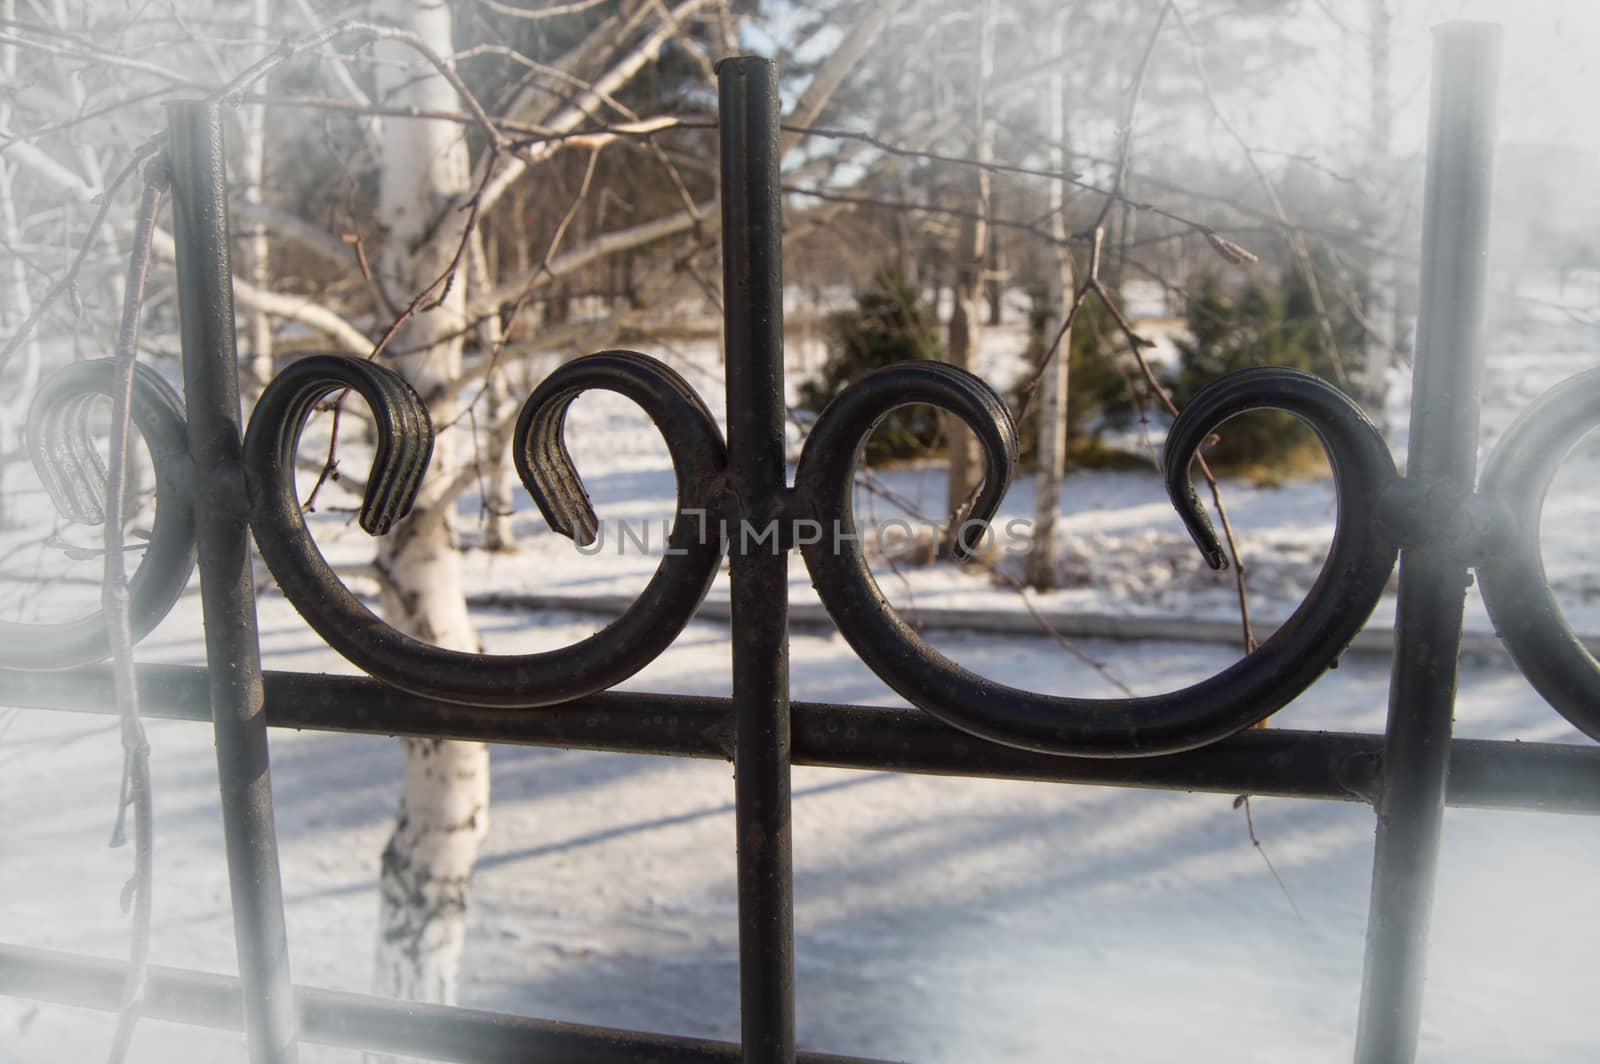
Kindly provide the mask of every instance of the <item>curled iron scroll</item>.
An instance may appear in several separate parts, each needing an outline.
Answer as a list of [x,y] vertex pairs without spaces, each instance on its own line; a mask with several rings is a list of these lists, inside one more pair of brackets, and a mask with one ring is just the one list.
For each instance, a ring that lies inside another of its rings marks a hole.
[[[180,397],[154,370],[136,362],[134,369],[131,417],[148,450],[155,472],[155,516],[143,557],[128,583],[130,628],[135,641],[150,633],[170,611],[187,585],[195,564],[194,504],[187,427]],[[46,376],[30,407],[26,424],[27,447],[33,464],[58,513],[74,523],[103,524],[108,473],[93,440],[91,414],[96,398],[109,398],[115,383],[115,360],[103,359],[71,363]],[[71,621],[54,623],[0,622],[0,666],[28,670],[57,670],[93,663],[110,655],[109,632],[99,610]]]
[[364,398],[377,419],[378,446],[361,513],[362,528],[383,535],[411,509],[432,449],[433,431],[424,403],[397,373],[367,360],[324,355],[295,362],[276,377],[258,401],[245,438],[245,458],[254,493],[251,522],[261,554],[287,598],[329,645],[368,674],[411,693],[459,703],[513,707],[545,706],[602,690],[635,674],[668,646],[691,617],[715,577],[722,542],[703,533],[727,454],[713,417],[678,374],[653,358],[627,351],[607,351],[568,363],[550,374],[527,400],[517,425],[513,448],[518,471],[554,531],[590,543],[596,527],[594,512],[562,439],[565,414],[579,394],[590,389],[612,390],[636,402],[664,435],[678,479],[678,512],[662,562],[639,597],[620,618],[592,636],[560,650],[524,655],[482,655],[448,650],[420,641],[388,625],[356,598],[328,565],[306,529],[295,489],[294,464],[299,438],[317,401],[348,387]]
[[1582,437],[1600,425],[1600,370],[1593,370],[1559,384],[1520,415],[1492,453],[1481,476],[1480,493],[1502,504],[1509,527],[1477,565],[1482,597],[1501,640],[1531,684],[1560,713],[1590,737],[1600,741],[1600,664],[1570,627],[1548,583],[1541,554],[1539,533],[1542,505],[1558,467]]
[[820,415],[802,453],[795,486],[806,517],[842,531],[829,541],[801,547],[816,589],[840,630],[862,661],[912,704],[967,732],[1004,744],[1067,756],[1126,757],[1171,753],[1206,745],[1262,721],[1309,687],[1343,652],[1377,604],[1396,559],[1397,545],[1379,522],[1370,519],[1398,475],[1379,432],[1348,397],[1312,375],[1289,369],[1263,368],[1233,373],[1200,392],[1176,421],[1168,438],[1165,473],[1168,492],[1195,541],[1215,569],[1225,566],[1225,556],[1191,482],[1188,468],[1200,445],[1221,423],[1248,410],[1277,409],[1302,419],[1321,439],[1333,470],[1339,515],[1328,558],[1306,599],[1277,632],[1254,652],[1217,675],[1179,691],[1147,697],[1094,699],[1055,696],[1016,689],[970,672],[938,653],[895,613],[872,578],[855,532],[852,502],[854,473],[862,448],[875,425],[895,408],[910,404],[932,404],[959,418],[977,434],[986,454],[986,476],[971,517],[984,523],[994,516],[1011,478],[1016,454],[1016,430],[999,397],[980,378],[938,363],[909,363],[877,371],[849,387]]

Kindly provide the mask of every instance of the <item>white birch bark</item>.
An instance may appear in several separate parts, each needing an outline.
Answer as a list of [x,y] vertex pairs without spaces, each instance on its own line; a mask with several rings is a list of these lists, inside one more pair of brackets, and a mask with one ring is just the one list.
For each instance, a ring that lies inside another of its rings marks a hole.
[[[988,244],[985,220],[990,196],[990,178],[987,169],[974,169],[972,177],[974,189],[973,215],[963,218],[959,238],[951,315],[948,329],[947,360],[952,366],[972,370],[981,340],[981,309]],[[977,440],[958,418],[945,417],[948,457],[947,511],[951,521],[943,543],[943,554],[950,555],[966,516],[965,503],[980,482],[981,463]],[[992,0],[983,0],[978,12],[979,31],[975,93],[974,158],[987,163],[993,153],[993,127],[987,114],[986,88],[993,72],[994,52]]]
[[[1057,527],[1061,485],[1065,472],[1067,441],[1067,406],[1072,338],[1069,329],[1061,338],[1057,352],[1041,376],[1037,396],[1036,503],[1032,540],[1026,570],[1026,583],[1044,591],[1056,587],[1059,549]],[[1049,193],[1052,268],[1046,270],[1046,301],[1055,313],[1046,322],[1043,334],[1047,343],[1056,336],[1069,309],[1075,287],[1064,208],[1066,187],[1063,181],[1051,181]],[[1064,175],[1068,170],[1067,154],[1066,89],[1064,70],[1058,65],[1048,78],[1046,89],[1047,140],[1051,145],[1051,167]],[[1068,42],[1068,12],[1062,8],[1052,24],[1052,54],[1065,56]]]
[[[72,173],[71,183],[95,189],[97,194],[106,187],[108,177],[98,145],[89,137],[73,137],[70,143],[81,173]],[[80,113],[89,106],[84,80],[67,65],[55,70],[55,80],[60,92],[74,112]],[[124,303],[126,274],[124,269],[111,269],[102,272],[103,281],[109,292],[106,306],[120,309]],[[55,29],[71,33],[80,28],[79,13],[71,9],[65,0],[52,0],[51,13]],[[103,226],[98,239],[111,261],[125,260],[126,248],[119,244],[116,226]],[[43,4],[30,5],[33,14],[43,15]],[[8,144],[8,154],[20,144]]]
[[[515,535],[513,519],[518,480],[510,456],[510,444],[495,445],[495,433],[490,432],[485,434],[490,443],[485,474],[485,506],[487,510],[484,545],[488,551],[514,554],[519,548]],[[502,368],[493,374],[489,380],[487,400],[494,424],[501,424],[505,419],[516,416],[518,406],[517,397],[513,395],[506,371]]]
[[[1370,186],[1360,207],[1368,240],[1383,245],[1392,237],[1387,201],[1392,143],[1393,109],[1390,85],[1392,20],[1388,0],[1369,0],[1369,72],[1368,173]],[[1366,312],[1369,329],[1365,345],[1363,375],[1365,408],[1379,428],[1387,433],[1387,380],[1398,336],[1395,289],[1398,279],[1393,255],[1377,253],[1368,266]]]
[[[263,202],[266,156],[266,105],[241,107],[239,117],[242,136],[242,184],[245,198],[253,202]],[[245,324],[248,355],[248,368],[241,383],[248,402],[252,403],[271,379],[273,366],[273,337],[271,320],[263,310],[249,310]],[[266,225],[259,220],[248,223],[244,234],[242,264],[252,286],[264,290],[270,287],[270,241]],[[272,49],[267,30],[271,16],[271,0],[251,0],[252,35],[262,43],[253,59],[264,55]],[[267,91],[264,83],[260,91]]]
[[[8,381],[0,400],[0,529],[11,522],[11,495],[3,490],[11,462],[20,459],[21,438],[28,405],[36,389],[41,370],[42,349],[35,331],[13,356],[13,366],[8,368]],[[19,255],[10,255],[0,282],[0,335],[7,337],[29,317],[33,310],[24,261]],[[19,167],[0,159],[0,229],[9,247],[21,245],[21,234],[12,185]],[[10,44],[0,46],[0,71],[6,84],[16,84],[17,48]],[[10,128],[12,107],[9,97],[0,95],[0,128]],[[9,24],[16,20],[15,0],[0,0],[0,15]]]
[[[396,997],[447,1003],[454,1001],[465,935],[467,898],[472,869],[488,826],[489,762],[484,744],[413,738],[404,741],[405,765],[396,827],[382,856],[380,930],[375,969],[376,990]],[[471,192],[470,165],[463,127],[448,123],[403,121],[387,123],[380,146],[379,217],[384,239],[377,272],[387,292],[403,306],[447,268],[460,239],[466,216],[456,206]],[[466,609],[451,505],[439,495],[462,459],[460,432],[446,430],[438,436],[430,469],[413,513],[380,542],[377,559],[383,612],[392,623],[423,640],[455,650],[478,651],[479,643]],[[394,364],[429,402],[435,425],[448,424],[456,415],[455,381],[460,377],[466,284],[455,283],[437,308],[417,313],[393,339]],[[377,97],[390,106],[457,111],[463,107],[453,88],[404,45],[384,42],[375,46]],[[412,32],[445,56],[454,50],[450,6],[385,0],[380,9],[386,20]]]
[[[512,553],[518,549],[512,521],[517,480],[510,454],[511,444],[496,430],[508,418],[516,416],[517,406],[511,391],[506,365],[498,364],[490,371],[485,398],[488,414],[482,438],[484,469],[484,504],[487,514],[484,530],[484,547],[492,552]],[[481,234],[472,236],[469,303],[495,286]],[[476,330],[481,357],[492,358],[504,342],[505,334],[498,311],[488,310],[483,313]]]

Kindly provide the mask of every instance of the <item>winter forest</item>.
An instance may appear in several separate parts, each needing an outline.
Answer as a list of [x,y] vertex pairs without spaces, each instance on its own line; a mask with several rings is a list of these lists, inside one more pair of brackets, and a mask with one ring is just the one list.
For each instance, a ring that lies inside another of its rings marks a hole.
[[[1463,17],[1504,23],[1485,324],[1481,454],[1548,388],[1600,363],[1600,87],[1600,9],[1575,0],[0,0],[0,634],[111,609],[153,541],[159,447],[117,418],[107,397],[81,410],[103,498],[69,516],[33,458],[39,397],[85,360],[134,360],[156,390],[185,390],[167,120],[175,100],[221,105],[242,419],[280,372],[330,354],[387,366],[415,390],[436,433],[415,504],[385,535],[369,535],[360,511],[389,449],[381,420],[349,389],[319,399],[293,454],[296,502],[315,545],[356,599],[409,637],[454,652],[527,655],[572,645],[618,620],[663,564],[685,477],[652,420],[623,395],[592,390],[564,413],[565,441],[599,523],[587,543],[554,530],[518,476],[518,414],[551,373],[594,351],[639,351],[679,373],[725,429],[726,344],[716,65],[741,54],[776,60],[781,108],[784,429],[791,472],[828,404],[870,372],[920,358],[969,370],[993,387],[1017,427],[1017,473],[976,550],[959,541],[987,473],[978,436],[932,406],[903,406],[876,424],[849,488],[873,580],[896,612],[942,655],[984,677],[1030,691],[1103,698],[1171,692],[1225,670],[1274,634],[1317,582],[1343,512],[1322,441],[1291,415],[1254,411],[1207,438],[1191,473],[1226,547],[1225,568],[1209,566],[1167,498],[1161,448],[1185,405],[1225,373],[1272,365],[1315,373],[1357,403],[1404,467],[1410,423],[1433,25]],[[1348,1061],[1360,996],[1374,825],[1364,804],[799,766],[793,772],[795,991],[801,1048],[916,1061]],[[714,760],[279,728],[271,733],[271,781],[294,983],[580,1023],[738,1041],[740,996],[732,765]],[[34,711],[1,693],[0,760],[0,942],[223,973],[239,972],[212,731],[190,721]],[[1453,807],[1445,814],[1418,1059],[1583,1061],[1600,1055],[1590,1014],[1600,834],[1596,819]],[[240,1035],[0,996],[0,1062],[249,1060]],[[1468,590],[1454,729],[1465,738],[1591,744],[1518,674],[1474,588]],[[1589,439],[1566,457],[1536,527],[1547,581],[1579,637],[1600,640],[1599,451]],[[1388,710],[1396,579],[1334,672],[1261,727],[1383,733]],[[788,564],[790,693],[796,701],[906,706],[842,639],[798,555]],[[622,689],[724,699],[730,694],[728,559],[691,622]],[[267,670],[356,675],[252,556],[262,662]],[[207,663],[200,582],[192,577],[153,630],[114,634],[111,668]],[[378,1059],[307,1043],[300,1061]]]

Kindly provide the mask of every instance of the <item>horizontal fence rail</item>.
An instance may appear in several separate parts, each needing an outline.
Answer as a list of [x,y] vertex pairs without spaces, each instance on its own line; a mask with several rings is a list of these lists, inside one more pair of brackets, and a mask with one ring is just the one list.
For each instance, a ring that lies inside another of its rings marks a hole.
[[[302,1041],[329,1046],[403,1054],[459,1064],[624,1064],[726,1064],[741,1060],[738,1044],[541,1020],[463,1007],[422,1004],[322,989],[294,988],[293,1002]],[[125,963],[15,946],[0,946],[0,993],[109,1012],[120,1008]],[[225,1030],[241,1030],[245,1004],[238,978],[188,970],[152,966],[144,1012],[149,1018]],[[801,1051],[798,1064],[887,1064],[883,1061]]]
[[[362,529],[382,536],[410,511],[435,444],[427,406],[402,376],[375,361],[321,356],[297,360],[265,388],[241,440],[238,423],[220,126],[215,105],[175,108],[170,133],[188,411],[154,373],[135,374],[133,416],[155,459],[159,518],[130,592],[136,632],[150,631],[180,595],[198,547],[208,666],[140,666],[135,677],[146,715],[214,724],[241,977],[152,968],[143,1007],[146,1016],[246,1031],[252,1064],[291,1064],[299,1040],[454,1061],[847,1061],[795,1049],[790,765],[1364,802],[1378,823],[1356,1057],[1359,1064],[1406,1064],[1416,1052],[1437,855],[1445,806],[1600,814],[1600,746],[1459,739],[1451,735],[1466,584],[1474,572],[1510,656],[1552,708],[1592,739],[1600,739],[1600,664],[1560,613],[1539,560],[1538,513],[1562,454],[1600,419],[1600,372],[1575,377],[1532,406],[1476,472],[1478,388],[1498,36],[1491,26],[1452,23],[1437,33],[1419,333],[1408,467],[1402,474],[1381,435],[1351,399],[1314,375],[1267,366],[1228,375],[1196,395],[1171,426],[1162,471],[1172,503],[1208,563],[1221,569],[1227,558],[1190,479],[1190,463],[1220,424],[1252,409],[1284,410],[1316,432],[1332,466],[1339,513],[1327,562],[1295,613],[1244,659],[1181,691],[1095,700],[1020,690],[972,673],[939,654],[884,598],[867,565],[852,511],[859,452],[881,418],[908,402],[937,406],[979,439],[985,476],[951,542],[964,557],[997,512],[1018,464],[1019,432],[1002,398],[982,379],[940,362],[903,362],[855,381],[816,419],[788,484],[783,439],[781,230],[776,79],[770,62],[737,58],[719,66],[728,436],[693,389],[669,366],[638,352],[606,351],[562,365],[527,398],[513,436],[516,470],[552,530],[591,544],[598,520],[565,443],[565,412],[584,390],[609,390],[634,400],[663,435],[678,480],[678,513],[657,573],[602,631],[563,650],[503,657],[448,651],[402,633],[369,609],[320,555],[306,528],[293,476],[300,433],[318,401],[348,389],[372,409],[378,447],[359,515]],[[268,726],[731,760],[735,766],[741,1027],[738,1046],[293,987],[289,975],[268,776]],[[0,629],[0,703],[42,709],[115,714],[116,686],[94,618],[56,632]],[[1254,728],[1313,686],[1357,641],[1399,565],[1388,723],[1382,735]],[[790,701],[788,563],[796,551],[818,591],[824,618],[911,709]],[[84,412],[110,381],[108,368],[87,362],[45,381],[28,424],[31,456],[63,516],[92,521],[96,486]],[[666,650],[701,606],[726,553],[730,560],[731,698],[612,691]],[[354,678],[260,670],[245,522],[279,588],[328,645],[369,675]],[[113,962],[0,944],[0,992],[105,1009],[121,1008],[126,968]]]
[[[1251,729],[1195,751],[1139,760],[1059,757],[979,741],[916,710],[794,701],[793,706],[793,763],[835,768],[1374,803],[1380,787],[1383,735],[1278,729]],[[270,671],[265,674],[265,719],[273,727],[370,735],[404,735],[534,746],[733,760],[733,703],[727,698],[610,692],[524,713],[417,698],[368,678]],[[1600,816],[1600,746],[1455,738],[1451,741],[1448,805]],[[0,673],[0,704],[99,714],[115,714],[111,671],[94,667],[65,674]],[[143,713],[150,718],[209,721],[205,668],[146,664],[138,670]]]

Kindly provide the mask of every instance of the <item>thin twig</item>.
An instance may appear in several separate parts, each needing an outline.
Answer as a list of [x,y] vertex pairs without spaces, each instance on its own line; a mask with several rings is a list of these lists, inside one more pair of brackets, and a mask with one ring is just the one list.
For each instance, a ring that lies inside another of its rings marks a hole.
[[[448,294],[461,264],[467,252],[471,237],[477,225],[484,190],[493,171],[493,166],[486,166],[479,184],[465,205],[467,217],[451,258],[438,276],[416,295],[384,331],[368,356],[368,360],[376,360],[407,321],[421,310],[430,309],[441,304]],[[452,205],[447,211],[463,209]]]
[[1258,159],[1255,151],[1222,109],[1210,81],[1199,44],[1181,11],[1169,0],[1171,6],[1188,43],[1193,66],[1203,94],[1213,115],[1239,147],[1263,191],[1275,217],[1283,229],[1286,242],[1305,283],[1315,311],[1319,342],[1341,387],[1350,387],[1350,380],[1323,296],[1313,257],[1303,234],[1291,221],[1275,185]]
[[1112,206],[1119,201],[1125,206],[1129,206],[1124,194],[1133,130],[1137,111],[1159,37],[1168,15],[1173,11],[1172,0],[1167,0],[1160,9],[1147,41],[1130,89],[1120,132],[1117,162],[1112,186],[1105,196],[1101,209],[1091,229],[1098,229],[1105,225]]
[[[1093,669],[1125,695],[1134,698],[1135,692],[1105,665],[1078,647],[1050,623],[1048,619],[1032,602],[1025,586],[988,559],[975,556],[971,559],[1018,594],[1033,619],[1045,633],[1076,658]],[[881,483],[869,470],[862,469],[857,472],[857,479],[869,492],[878,494],[918,520],[928,524],[933,524],[933,519],[912,502]]]
[[0,369],[4,368],[14,353],[29,336],[47,311],[61,296],[74,288],[79,273],[109,213],[115,194],[163,145],[160,137],[149,140],[135,151],[133,158],[107,185],[101,193],[99,206],[73,259],[65,272],[42,298],[0,351]]
[[992,226],[1029,233],[1045,244],[1060,245],[1062,241],[1037,220],[992,216],[974,209],[928,203],[918,204],[908,203],[902,198],[898,199],[867,194],[846,193],[813,186],[784,183],[780,190],[793,195],[809,197],[826,202],[918,213],[961,219],[980,219]]
[[341,37],[355,37],[402,44],[416,52],[454,89],[475,122],[485,133],[494,148],[503,148],[507,142],[497,125],[448,60],[415,33],[392,26],[356,20],[344,20],[308,33],[298,38],[285,41],[276,49],[209,94],[207,100],[216,101],[234,96],[258,81],[277,66],[292,58],[328,44]]
[[338,480],[337,446],[344,401],[351,390],[347,388],[341,390],[331,404],[332,414],[330,423],[328,455],[310,492],[300,507],[302,513],[315,513],[315,504],[318,493],[330,479]]
[[1298,908],[1286,885],[1273,864],[1254,828],[1249,794],[1243,794],[1234,799],[1233,805],[1235,809],[1243,808],[1246,815],[1247,828],[1250,840],[1257,852],[1261,857],[1280,890],[1297,918],[1305,923],[1305,918]]
[[[1230,556],[1239,607],[1243,640],[1247,654],[1255,651],[1258,647],[1250,618],[1246,592],[1246,570],[1238,551],[1237,542],[1221,494],[1218,480],[1203,456],[1196,453],[1194,460],[1208,486]],[[1090,281],[1127,341],[1130,351],[1150,391],[1163,405],[1174,419],[1179,415],[1179,409],[1170,394],[1155,375],[1142,351],[1150,343],[1138,335],[1096,277]]]
[[490,0],[479,0],[484,6],[497,13],[521,20],[539,20],[564,16],[588,10],[607,1],[605,0],[574,0],[568,3],[551,5],[541,8],[523,8]]
[[124,781],[111,845],[123,844],[125,811],[130,805],[134,811],[135,871],[122,892],[123,910],[132,909],[130,960],[123,987],[122,1004],[108,1060],[112,1064],[124,1061],[143,1006],[149,951],[153,873],[153,809],[148,742],[141,721],[133,661],[128,588],[123,538],[124,496],[131,445],[131,408],[140,317],[155,223],[167,177],[164,157],[157,157],[145,171],[145,187],[139,211],[127,277],[121,328],[117,343],[109,462],[105,490],[103,611],[108,628],[124,755]]
[[[1040,382],[1087,297],[1092,294],[1113,320],[1124,337],[1149,391],[1175,419],[1180,410],[1158,378],[1142,352],[1152,344],[1136,332],[1099,276],[1103,243],[1103,228],[1097,228],[1093,235],[1093,243],[1086,279],[1080,284],[1060,329],[1039,365],[1023,387],[1023,402],[1016,419],[1020,421],[1026,416]],[[1240,614],[1242,638],[1247,655],[1258,647],[1250,618],[1246,590],[1246,573],[1216,477],[1203,456],[1196,454],[1195,462],[1208,486],[1222,527],[1232,566]]]
[[856,141],[882,152],[902,158],[966,167],[997,173],[1034,177],[1063,182],[1084,191],[1108,197],[1117,202],[1124,202],[1135,209],[1159,216],[1201,234],[1214,233],[1213,227],[1154,204],[1130,199],[1121,190],[1105,188],[1083,179],[1075,173],[996,162],[903,147],[868,133],[824,127],[783,125],[783,129],[790,132],[827,139]]

